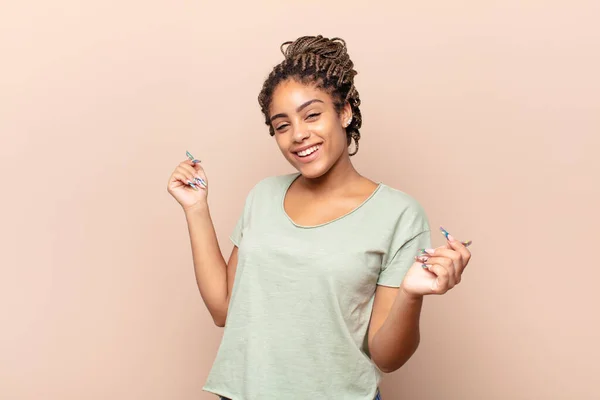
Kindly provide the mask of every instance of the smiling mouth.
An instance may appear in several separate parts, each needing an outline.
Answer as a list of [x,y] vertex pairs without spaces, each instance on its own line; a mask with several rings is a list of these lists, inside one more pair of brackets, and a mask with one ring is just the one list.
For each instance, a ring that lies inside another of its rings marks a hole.
[[317,151],[320,147],[322,145],[316,145],[307,149],[297,152],[293,153],[300,157],[306,157],[312,154]]

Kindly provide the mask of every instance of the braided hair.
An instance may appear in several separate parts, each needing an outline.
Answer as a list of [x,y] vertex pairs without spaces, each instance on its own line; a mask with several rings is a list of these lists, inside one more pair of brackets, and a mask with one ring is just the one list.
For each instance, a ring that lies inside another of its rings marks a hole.
[[360,139],[360,134],[359,130],[362,124],[362,116],[359,108],[360,104],[359,94],[354,85],[354,76],[358,73],[353,68],[353,63],[348,55],[345,41],[340,38],[329,39],[320,35],[316,36],[303,36],[293,41],[284,42],[280,47],[285,59],[279,64],[275,66],[265,81],[258,97],[258,101],[268,127],[272,137],[275,133],[269,119],[269,108],[271,104],[274,91],[278,84],[290,78],[304,84],[313,84],[318,88],[325,91],[332,97],[335,110],[339,116],[346,102],[350,104],[352,111],[352,119],[350,125],[346,127],[347,143],[349,147],[353,138],[355,142],[355,149],[349,156],[355,155],[358,151],[358,143]]

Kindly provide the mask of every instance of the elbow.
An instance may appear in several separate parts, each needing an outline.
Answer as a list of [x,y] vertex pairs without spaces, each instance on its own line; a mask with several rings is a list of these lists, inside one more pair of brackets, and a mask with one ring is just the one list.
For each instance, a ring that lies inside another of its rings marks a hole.
[[377,367],[383,374],[388,374],[396,371],[405,365],[415,353],[419,346],[418,342],[409,349],[406,349],[406,352],[395,359],[391,360],[389,359],[384,362],[375,363]]
[[385,374],[388,374],[393,372],[397,369],[390,368],[390,369],[383,367],[379,367],[380,371]]
[[219,317],[215,316],[213,316],[213,321],[216,326],[219,327],[223,328],[225,326],[226,322],[226,316]]
[[216,326],[219,327],[223,328],[225,326],[227,317],[227,313],[220,315],[213,315],[213,321]]
[[226,304],[218,310],[214,310],[211,314],[213,321],[217,327],[224,327],[226,323],[227,315],[228,311],[229,299],[227,299]]
[[225,325],[225,321],[218,320],[214,320],[215,325],[218,327],[219,327],[223,328]]
[[402,367],[408,360],[396,360],[396,362],[395,363],[391,363],[385,364],[382,363],[378,365],[377,366],[380,371],[385,374],[389,374],[394,372]]
[[408,360],[406,360],[401,363],[398,363],[394,365],[379,365],[377,366],[380,371],[385,374],[389,374],[401,368]]

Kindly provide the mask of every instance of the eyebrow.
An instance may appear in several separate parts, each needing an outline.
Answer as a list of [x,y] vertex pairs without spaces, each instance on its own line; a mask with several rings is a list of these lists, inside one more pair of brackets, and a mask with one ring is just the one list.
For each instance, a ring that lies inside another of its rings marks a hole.
[[[313,99],[313,100],[308,101],[298,107],[296,110],[298,113],[311,104],[316,102],[325,103],[321,100],[317,99]],[[284,113],[280,113],[275,115],[270,118],[270,122],[278,118],[287,117],[288,117],[288,115]]]

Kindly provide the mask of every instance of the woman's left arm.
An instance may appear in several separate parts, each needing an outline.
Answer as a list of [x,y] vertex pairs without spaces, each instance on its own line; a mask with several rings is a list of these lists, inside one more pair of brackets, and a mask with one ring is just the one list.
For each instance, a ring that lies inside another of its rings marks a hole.
[[462,274],[472,255],[463,243],[456,240],[450,235],[445,233],[448,241],[446,245],[435,249],[425,249],[415,257],[416,261],[409,270],[399,288],[381,286],[377,286],[369,330],[368,344],[372,360],[382,372],[389,373],[398,369],[407,362],[417,349],[420,341],[419,322],[424,295],[443,294],[451,289],[461,281]]

